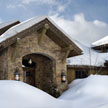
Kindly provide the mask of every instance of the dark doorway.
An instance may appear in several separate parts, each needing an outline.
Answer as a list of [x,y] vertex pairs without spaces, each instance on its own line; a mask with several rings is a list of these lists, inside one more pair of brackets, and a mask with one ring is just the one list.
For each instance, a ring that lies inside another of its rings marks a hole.
[[55,66],[54,61],[50,58],[44,55],[40,54],[30,54],[25,56],[24,56],[22,60],[23,69],[24,73],[24,81],[29,84],[38,88],[52,95],[53,94],[54,86],[53,78]]
[[33,86],[35,86],[35,70],[36,69],[32,68],[25,67],[24,69],[23,67],[24,72],[25,76],[24,74],[25,78],[25,82]]
[[22,63],[23,65],[24,75],[25,79],[24,77],[26,83],[31,84],[29,85],[35,86],[35,73],[36,63],[32,61],[30,64],[29,61],[31,59],[23,59]]

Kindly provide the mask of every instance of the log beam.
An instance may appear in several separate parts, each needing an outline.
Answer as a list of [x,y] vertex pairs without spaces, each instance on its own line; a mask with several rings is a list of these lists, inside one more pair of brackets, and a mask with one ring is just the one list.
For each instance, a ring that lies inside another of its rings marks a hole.
[[67,46],[69,47],[62,48],[62,50],[60,51],[64,52],[68,50],[73,50],[72,45]]
[[41,42],[43,37],[46,33],[49,28],[49,25],[47,24],[45,24],[43,28],[40,36],[39,37],[38,41],[39,45]]

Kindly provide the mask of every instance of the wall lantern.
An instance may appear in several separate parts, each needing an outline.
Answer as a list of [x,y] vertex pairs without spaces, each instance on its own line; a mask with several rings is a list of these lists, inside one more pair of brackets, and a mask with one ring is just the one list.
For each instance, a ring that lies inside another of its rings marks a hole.
[[14,73],[14,79],[18,81],[20,80],[20,75],[18,71],[18,69],[16,69],[16,71]]
[[32,64],[32,58],[30,58],[28,62],[30,64]]
[[62,72],[61,75],[61,79],[62,83],[65,83],[66,81],[66,76],[65,72]]

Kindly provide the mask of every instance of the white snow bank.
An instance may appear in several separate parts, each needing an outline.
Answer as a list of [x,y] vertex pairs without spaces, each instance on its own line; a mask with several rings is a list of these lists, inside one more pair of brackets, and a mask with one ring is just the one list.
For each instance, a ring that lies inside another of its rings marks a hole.
[[[59,107],[58,101],[54,98],[46,93],[36,88],[22,82],[16,81],[12,81],[0,80],[0,108],[52,108],[50,107],[54,108]],[[57,105],[58,103],[58,107]]]
[[83,79],[79,79],[74,81],[69,85],[69,89],[60,96],[59,99],[68,100],[70,101],[70,99],[72,103],[70,103],[74,105],[74,108],[108,108],[108,76],[96,75],[92,75],[87,78]]
[[94,50],[88,47],[77,41],[76,42],[78,45],[79,46],[83,49],[83,55],[72,57],[68,59],[67,60],[67,64],[70,65],[78,65],[93,66],[104,66],[105,60],[108,60],[108,53],[101,53],[97,52]]
[[98,46],[106,44],[108,44],[108,36],[105,36],[105,37],[91,44],[94,46]]
[[92,75],[87,78],[83,79],[79,79],[74,81],[69,85],[69,89],[65,92],[57,99],[38,89],[29,85],[19,81],[1,80],[0,81],[0,108],[108,108],[108,76],[94,75]]

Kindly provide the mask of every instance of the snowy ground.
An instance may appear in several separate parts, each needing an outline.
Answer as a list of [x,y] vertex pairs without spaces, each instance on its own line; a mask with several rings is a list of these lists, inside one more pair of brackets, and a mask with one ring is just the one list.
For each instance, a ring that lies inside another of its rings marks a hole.
[[74,81],[69,85],[69,89],[65,92],[57,99],[56,99],[44,92],[36,88],[22,82],[17,81],[13,81],[1,80],[0,83],[0,108],[108,108],[108,76],[94,75],[92,75],[87,78],[83,79],[79,79]]
[[96,75],[92,75],[87,78],[83,79],[79,79],[72,82],[69,86],[69,91],[68,89],[65,93],[64,92],[60,98],[59,96],[59,99],[63,99],[71,101],[72,106],[74,106],[71,108],[108,108],[108,76]]

